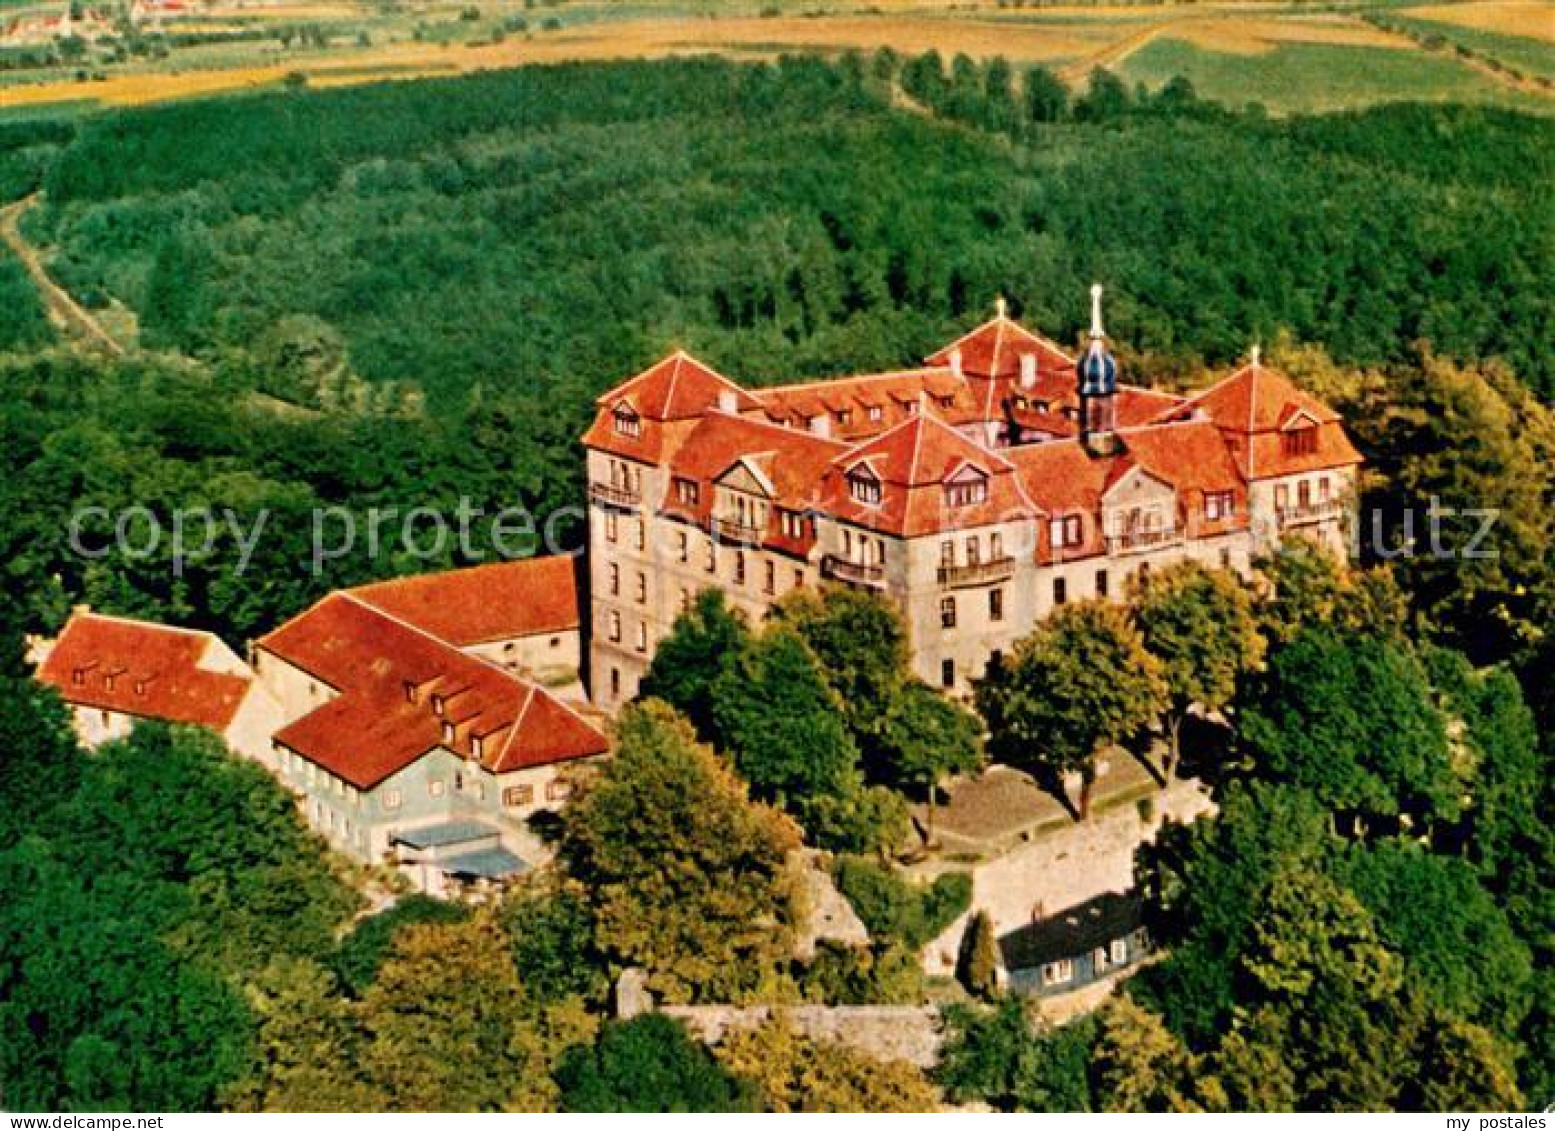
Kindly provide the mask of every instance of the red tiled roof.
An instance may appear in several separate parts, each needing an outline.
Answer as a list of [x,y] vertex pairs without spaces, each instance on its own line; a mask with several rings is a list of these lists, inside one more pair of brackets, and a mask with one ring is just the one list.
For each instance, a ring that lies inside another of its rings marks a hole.
[[1036,355],[1038,372],[1074,370],[1075,360],[1055,343],[1029,330],[1013,320],[1001,315],[986,322],[932,354],[926,359],[930,365],[950,366],[953,353],[960,351],[962,372],[975,377],[994,378],[1019,376],[1022,354]]
[[[830,414],[830,426],[835,437],[851,442],[877,435],[903,422],[927,394],[934,409],[944,417],[957,423],[978,419],[978,403],[968,383],[955,377],[946,366],[862,375],[760,389],[753,393],[767,419],[796,428],[806,428],[810,419],[823,412]],[[871,419],[870,409],[879,409],[879,419]],[[849,414],[846,422],[839,417],[845,411]]]
[[719,404],[720,396],[730,394],[738,411],[758,407],[755,400],[748,392],[682,350],[674,353],[598,398],[596,403],[602,407],[613,406],[623,400],[627,400],[638,413],[650,420],[667,421],[690,419]]
[[[871,529],[912,536],[943,529],[967,528],[1032,516],[1037,510],[1023,493],[1013,465],[1002,455],[980,446],[937,417],[932,410],[925,410],[873,440],[857,445],[833,461],[821,491],[821,508],[838,519]],[[945,483],[967,465],[988,476],[987,498],[981,502],[951,508],[946,497]],[[847,479],[862,467],[882,482],[882,497],[878,506],[854,499]]]
[[[749,417],[732,416],[715,410],[705,415],[670,462],[670,482],[661,506],[662,512],[707,527],[713,514],[714,484],[740,460],[747,460],[772,487],[774,504],[793,511],[806,511],[814,505],[822,481],[832,461],[848,449],[846,444],[805,431],[786,428]],[[777,516],[771,514],[763,543],[801,553],[809,549],[809,538],[796,541],[783,537]],[[692,480],[700,486],[695,505],[680,502],[674,482],[675,478]]]
[[[1159,421],[1180,419],[1202,413],[1225,433],[1240,471],[1248,479],[1273,477],[1356,464],[1363,460],[1346,435],[1338,414],[1296,386],[1281,373],[1250,363],[1196,396],[1158,416]],[[1305,416],[1317,427],[1317,449],[1311,453],[1289,454],[1284,451],[1283,431]]]
[[[358,788],[370,789],[440,745],[497,773],[601,754],[607,747],[605,736],[543,689],[344,592],[331,595],[257,642],[257,646],[331,686],[339,695],[283,728],[274,739]],[[456,724],[452,742],[444,740],[444,722]],[[437,699],[446,704],[442,717],[434,710]]]
[[347,591],[363,602],[396,616],[455,646],[464,647],[485,642],[576,630],[580,625],[576,558],[557,555],[483,565],[465,569],[408,577],[361,586]]
[[229,724],[252,683],[248,676],[203,667],[212,648],[223,648],[219,640],[208,633],[134,620],[83,612],[73,616],[37,672],[38,679],[58,689],[67,703],[169,722],[200,725],[222,730]]

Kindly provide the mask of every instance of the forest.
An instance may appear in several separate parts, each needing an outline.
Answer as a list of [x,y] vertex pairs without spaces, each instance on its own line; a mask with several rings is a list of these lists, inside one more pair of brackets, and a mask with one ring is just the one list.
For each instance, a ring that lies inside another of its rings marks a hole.
[[[58,341],[23,270],[0,247],[0,668],[0,1092],[26,1109],[840,1109],[976,1101],[1011,1110],[1515,1107],[1555,1081],[1552,790],[1555,443],[1550,122],[1509,112],[1434,105],[1285,119],[1206,104],[1183,82],[1146,95],[1100,73],[1076,96],[1043,71],[885,54],[752,65],[708,60],[542,68],[331,91],[300,90],[0,127],[0,204],[42,191],[20,224],[58,279],[128,347],[111,358]],[[58,703],[25,678],[23,636],[58,629],[74,603],[215,629],[237,648],[335,586],[461,562],[351,553],[309,572],[306,516],[317,506],[574,507],[582,497],[580,434],[597,394],[678,344],[751,384],[909,363],[983,319],[999,294],[1033,327],[1072,341],[1090,281],[1101,278],[1126,380],[1206,384],[1261,340],[1273,364],[1342,412],[1366,459],[1367,569],[1348,575],[1298,553],[1268,563],[1256,594],[1213,576],[1164,577],[1129,616],[1083,607],[1038,630],[978,692],[975,717],[903,677],[898,626],[879,608],[799,603],[759,632],[709,603],[682,619],[642,703],[619,723],[616,758],[558,830],[558,868],[475,913],[410,897],[378,915],[361,906],[361,879],[308,834],[279,786],[197,734],[150,727],[88,758],[74,746]],[[910,955],[967,906],[963,884],[908,885],[886,863],[907,806],[990,755],[1047,776],[1092,765],[1097,745],[1142,729],[1184,735],[1182,759],[1214,786],[1221,816],[1171,831],[1136,862],[1153,933],[1170,952],[1095,1017],[1034,1034],[1018,1003],[1000,999],[972,942],[941,1067],[924,1075],[769,1025],[710,1053],[664,1017],[609,1021],[609,979],[636,964],[670,1000],[918,1001],[931,991]],[[217,507],[278,516],[244,574],[230,538],[176,572],[166,553],[84,560],[66,537],[71,513],[84,506]],[[879,942],[870,951],[788,959],[793,882],[782,861],[800,839],[835,853],[835,878]],[[1431,501],[1497,511],[1492,560],[1409,553],[1410,519]],[[1065,664],[1098,649],[1131,658],[1106,705],[1063,695]],[[1225,633],[1226,670],[1182,674],[1183,634]],[[739,860],[747,884],[682,886],[709,858]],[[1223,708],[1233,726],[1208,738],[1185,719],[1187,701]],[[650,811],[657,836],[623,836],[618,814]]]

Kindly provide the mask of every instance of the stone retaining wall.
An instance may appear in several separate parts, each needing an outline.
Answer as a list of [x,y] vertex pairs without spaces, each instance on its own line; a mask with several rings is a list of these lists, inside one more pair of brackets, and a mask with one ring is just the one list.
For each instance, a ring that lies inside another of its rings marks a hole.
[[833,1041],[884,1060],[903,1060],[923,1069],[935,1066],[944,1037],[940,1012],[934,1006],[733,1006],[721,1005],[687,1006],[663,1005],[660,1011],[683,1022],[691,1033],[709,1045],[717,1044],[731,1033],[756,1029],[775,1012],[781,1012],[801,1035],[811,1039]]

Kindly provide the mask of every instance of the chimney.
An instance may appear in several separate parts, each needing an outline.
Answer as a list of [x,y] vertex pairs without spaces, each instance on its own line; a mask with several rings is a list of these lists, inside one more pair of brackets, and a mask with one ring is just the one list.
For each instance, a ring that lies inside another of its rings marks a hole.
[[1020,387],[1024,390],[1030,390],[1035,387],[1037,378],[1037,356],[1033,353],[1025,353],[1020,356]]
[[825,438],[830,438],[832,433],[831,420],[830,415],[824,411],[809,419],[809,429],[813,434]]
[[949,358],[950,367],[955,377],[959,378],[963,378],[962,357],[961,349],[957,348],[952,351]]
[[733,415],[738,415],[739,401],[738,393],[731,389],[721,389],[718,394],[717,406],[720,411]]

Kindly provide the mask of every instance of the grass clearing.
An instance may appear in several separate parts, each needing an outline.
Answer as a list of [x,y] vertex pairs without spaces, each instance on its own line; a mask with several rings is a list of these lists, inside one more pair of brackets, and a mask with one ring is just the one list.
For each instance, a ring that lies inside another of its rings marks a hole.
[[1510,105],[1549,111],[1549,100],[1513,93],[1490,78],[1453,59],[1406,48],[1286,44],[1263,54],[1251,55],[1209,50],[1174,37],[1162,36],[1133,53],[1117,69],[1126,80],[1157,88],[1178,74],[1186,76],[1202,96],[1234,106],[1257,101],[1274,113],[1335,110],[1387,100],[1448,101]]

